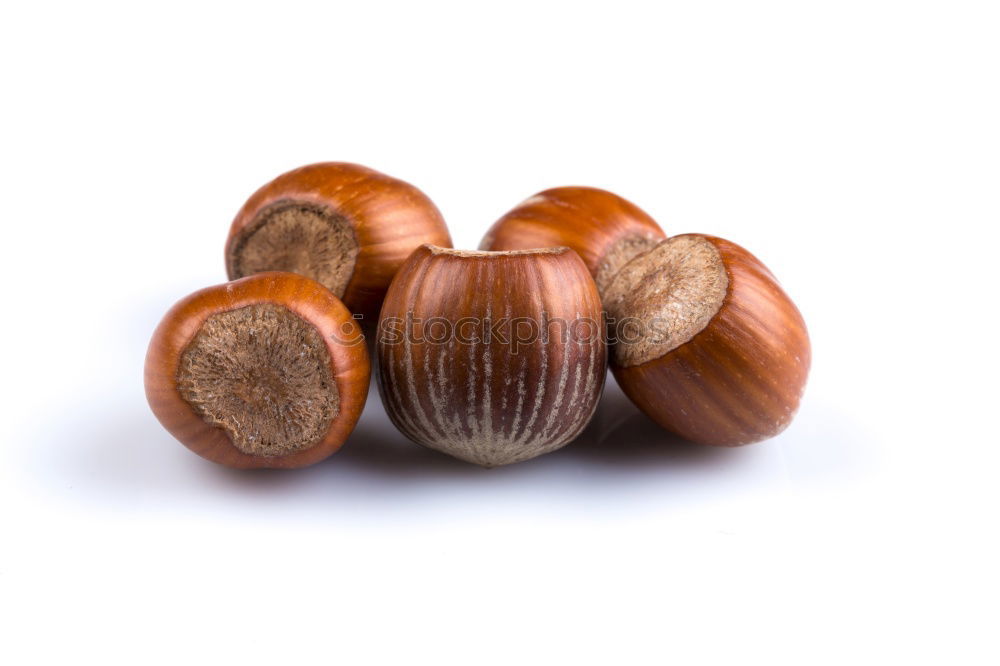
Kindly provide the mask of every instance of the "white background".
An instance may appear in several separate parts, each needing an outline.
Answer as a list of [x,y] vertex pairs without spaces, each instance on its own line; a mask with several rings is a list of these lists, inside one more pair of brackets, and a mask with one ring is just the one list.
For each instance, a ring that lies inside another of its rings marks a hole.
[[[8,4],[0,12],[0,171],[3,265],[0,497],[0,658],[3,663],[887,663],[920,657],[927,663],[998,663],[998,406],[995,266],[1000,215],[1000,23],[994,2],[530,3],[295,4]],[[804,312],[813,339],[814,367],[798,421],[774,440],[738,450],[712,450],[674,442],[636,412],[613,386],[583,440],[535,461],[487,472],[406,443],[385,420],[376,394],[346,449],[320,465],[292,473],[238,473],[193,456],[161,429],[145,405],[140,376],[148,337],[168,306],[190,291],[225,280],[221,250],[232,216],[252,190],[287,169],[318,160],[353,160],[412,182],[439,204],[460,247],[473,248],[494,218],[544,187],[581,183],[611,189],[643,206],[669,233],[708,232],[742,243],[770,266]]]

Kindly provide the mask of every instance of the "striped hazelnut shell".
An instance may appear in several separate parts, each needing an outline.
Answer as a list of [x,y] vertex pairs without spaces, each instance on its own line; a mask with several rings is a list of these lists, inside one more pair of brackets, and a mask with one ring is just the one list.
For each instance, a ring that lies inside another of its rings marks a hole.
[[590,421],[604,386],[607,356],[601,304],[594,283],[581,259],[566,247],[514,252],[468,252],[424,246],[415,251],[393,279],[380,316],[377,349],[379,389],[388,414],[400,431],[417,443],[472,463],[489,467],[522,461],[558,449],[573,440]]

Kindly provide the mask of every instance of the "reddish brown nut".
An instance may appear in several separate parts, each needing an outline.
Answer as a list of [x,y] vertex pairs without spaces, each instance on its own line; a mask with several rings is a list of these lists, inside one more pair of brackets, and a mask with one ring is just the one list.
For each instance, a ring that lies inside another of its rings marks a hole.
[[152,337],[145,363],[145,390],[150,407],[162,425],[184,445],[209,460],[235,468],[295,468],[318,462],[338,450],[355,426],[367,397],[371,363],[359,328],[344,305],[324,287],[311,279],[289,273],[271,272],[204,289],[183,298],[165,316]]
[[451,239],[441,214],[427,196],[410,184],[362,166],[346,163],[329,162],[308,165],[283,174],[256,191],[240,210],[232,224],[225,250],[227,270],[230,280],[265,271],[289,271],[315,279],[341,298],[350,310],[374,322],[386,290],[393,276],[407,256],[420,244],[429,243],[450,247]]
[[789,424],[799,406],[810,364],[810,344],[802,316],[771,273],[757,258],[735,243],[707,235],[691,234],[672,237],[623,266],[602,294],[609,317],[617,323],[612,368],[619,385],[633,402],[660,425],[689,440],[710,445],[733,446],[755,442],[778,434]]
[[391,283],[380,317],[377,348],[380,392],[390,418],[405,435],[422,445],[486,467],[523,461],[556,449],[572,441],[590,421],[603,388],[606,371],[606,350],[600,301],[593,281],[580,258],[565,247],[513,252],[474,252],[423,246],[414,252]]
[[489,230],[479,246],[483,250],[515,250],[561,246],[567,246],[581,256],[596,281],[599,291],[603,291],[607,283],[628,260],[667,237],[653,219],[632,203],[610,192],[590,187],[558,187],[541,192],[529,198],[501,217]]

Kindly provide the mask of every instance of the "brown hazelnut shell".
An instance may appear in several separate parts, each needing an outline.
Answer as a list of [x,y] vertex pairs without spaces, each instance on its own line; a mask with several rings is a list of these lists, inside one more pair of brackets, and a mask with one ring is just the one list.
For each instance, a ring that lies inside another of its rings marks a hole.
[[660,357],[627,368],[612,359],[612,372],[624,392],[640,409],[660,425],[686,439],[706,445],[737,446],[762,440],[780,433],[790,423],[799,406],[808,375],[811,358],[810,342],[802,315],[768,268],[750,252],[730,241],[702,234],[685,234],[706,239],[717,248],[729,280],[722,305],[704,328],[687,342]]
[[[449,251],[424,245],[413,253],[392,281],[381,313],[377,349],[379,389],[388,414],[398,429],[415,442],[469,462],[489,467],[522,461],[552,451],[572,441],[591,419],[603,389],[607,355],[601,304],[593,281],[580,258],[565,247],[510,253]],[[558,324],[550,324],[548,339],[520,328],[525,344],[512,347],[514,319],[534,320],[539,334],[546,321],[564,320],[578,332],[574,338],[564,337]],[[476,329],[477,322],[498,322],[504,318],[513,325],[486,339],[485,328]],[[456,335],[435,337],[432,318],[443,319]],[[412,316],[414,336],[404,332],[402,322]]]
[[[258,274],[231,282],[202,289],[182,299],[169,310],[154,332],[146,357],[144,375],[145,391],[150,407],[161,424],[185,446],[206,459],[234,468],[296,468],[313,464],[329,456],[340,448],[354,428],[366,401],[371,372],[369,358],[360,329],[345,306],[327,289],[311,279],[290,273],[271,272]],[[339,410],[321,441],[311,448],[280,456],[251,455],[236,448],[224,429],[207,423],[182,396],[176,383],[181,355],[210,316],[262,302],[283,306],[315,328],[325,342],[339,398]]]
[[580,255],[601,291],[622,264],[633,256],[666,237],[659,225],[635,204],[611,192],[597,188],[578,186],[566,186],[545,190],[527,199],[508,212],[492,225],[480,244],[482,250],[515,250],[561,246],[569,247]]
[[431,200],[415,186],[361,165],[339,162],[324,162],[304,166],[282,174],[259,189],[247,200],[232,222],[225,249],[227,273],[231,280],[243,277],[236,268],[235,251],[243,234],[262,212],[287,202],[296,202],[320,207],[346,219],[354,233],[357,249],[353,273],[342,291],[328,285],[350,310],[374,322],[386,290],[398,268],[414,249],[426,242],[450,248],[451,239],[443,217]]

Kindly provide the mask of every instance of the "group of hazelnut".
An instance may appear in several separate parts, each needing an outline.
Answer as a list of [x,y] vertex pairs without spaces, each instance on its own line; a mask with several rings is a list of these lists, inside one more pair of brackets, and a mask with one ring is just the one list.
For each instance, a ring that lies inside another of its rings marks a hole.
[[534,195],[501,217],[489,230],[477,251],[454,250],[441,212],[418,188],[373,170],[349,163],[318,163],[285,173],[256,191],[235,216],[224,251],[229,282],[195,292],[174,305],[155,330],[145,362],[145,390],[152,411],[167,430],[190,449],[209,460],[236,468],[291,468],[314,464],[340,449],[354,429],[367,398],[374,354],[380,396],[394,425],[412,441],[470,462],[489,467],[527,460],[569,444],[591,420],[603,390],[608,364],[625,394],[657,424],[687,440],[703,445],[736,446],[769,438],[787,427],[798,407],[810,365],[810,344],[802,316],[768,269],[744,248],[720,238],[695,233],[668,237],[653,219],[627,200],[601,189],[563,186]]

